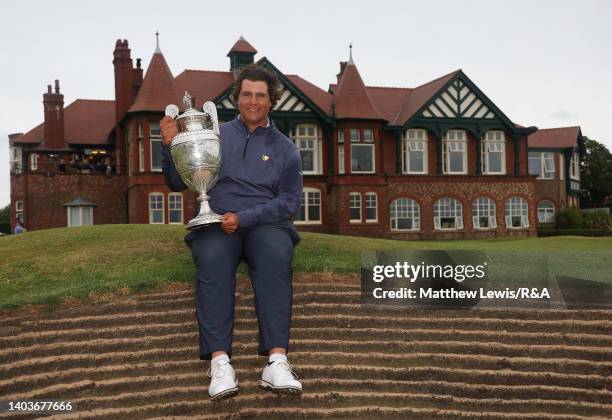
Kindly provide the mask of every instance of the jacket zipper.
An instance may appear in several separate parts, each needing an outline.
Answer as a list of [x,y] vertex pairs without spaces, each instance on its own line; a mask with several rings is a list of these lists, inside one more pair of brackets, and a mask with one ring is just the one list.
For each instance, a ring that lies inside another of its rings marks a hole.
[[246,152],[248,147],[249,141],[251,134],[248,134],[246,140],[245,145],[243,149],[243,151],[242,158],[244,159],[246,155]]

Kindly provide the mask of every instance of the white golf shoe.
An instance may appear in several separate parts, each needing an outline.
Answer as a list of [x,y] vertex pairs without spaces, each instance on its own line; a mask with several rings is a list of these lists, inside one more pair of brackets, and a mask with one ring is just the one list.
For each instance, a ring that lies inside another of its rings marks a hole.
[[236,395],[238,392],[238,381],[235,374],[235,371],[230,362],[225,360],[221,360],[211,365],[206,375],[211,378],[209,389],[209,395],[212,400],[217,400],[227,398]]
[[285,394],[297,397],[302,394],[302,385],[298,380],[298,376],[293,372],[290,363],[286,360],[278,360],[265,367],[262,373],[262,377],[259,383],[260,388],[280,394]]

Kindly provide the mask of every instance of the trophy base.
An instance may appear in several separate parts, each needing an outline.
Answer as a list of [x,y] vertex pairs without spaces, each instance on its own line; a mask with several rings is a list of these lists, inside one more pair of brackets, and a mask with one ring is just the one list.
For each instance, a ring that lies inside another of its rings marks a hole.
[[221,222],[221,216],[214,213],[199,215],[195,218],[191,219],[187,225],[187,230],[193,230],[210,224],[217,223]]

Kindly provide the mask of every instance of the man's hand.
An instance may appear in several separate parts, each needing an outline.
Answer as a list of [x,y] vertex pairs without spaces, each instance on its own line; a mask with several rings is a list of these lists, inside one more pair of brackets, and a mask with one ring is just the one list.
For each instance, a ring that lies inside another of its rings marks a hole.
[[228,212],[222,215],[221,228],[226,234],[231,234],[235,232],[239,226],[240,222],[237,214],[230,212]]
[[169,116],[165,116],[160,122],[160,128],[162,137],[162,141],[164,145],[169,146],[173,138],[177,135],[178,131],[177,123],[173,118]]

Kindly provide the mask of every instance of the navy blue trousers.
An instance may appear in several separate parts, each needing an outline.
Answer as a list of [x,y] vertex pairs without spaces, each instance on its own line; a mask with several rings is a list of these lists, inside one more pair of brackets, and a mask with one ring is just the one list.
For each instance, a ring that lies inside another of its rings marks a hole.
[[220,224],[216,223],[186,234],[185,241],[191,249],[193,260],[197,269],[195,293],[196,311],[199,331],[200,359],[210,361],[212,352],[225,351],[231,358],[234,317],[235,287],[237,265],[243,260],[246,262],[254,294],[256,312],[259,325],[259,355],[267,355],[269,348],[280,347],[288,349],[292,303],[292,271],[293,247],[299,240],[298,234],[289,222],[261,225],[245,229],[240,228],[232,234],[227,234],[221,230]]

